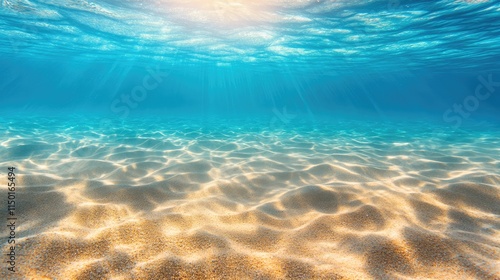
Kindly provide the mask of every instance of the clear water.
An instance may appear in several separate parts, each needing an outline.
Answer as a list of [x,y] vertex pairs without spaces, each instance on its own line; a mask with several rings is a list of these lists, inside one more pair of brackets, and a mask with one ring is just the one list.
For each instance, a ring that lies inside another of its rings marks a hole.
[[[193,115],[255,114],[272,118],[285,109],[291,114],[319,115],[377,116],[427,115],[456,128],[471,119],[496,117],[500,101],[498,91],[500,51],[500,4],[496,1],[257,1],[250,3],[242,1],[18,1],[3,0],[1,4],[0,37],[2,109],[36,111],[76,111],[109,114],[120,118],[144,113]],[[480,90],[485,100],[467,100],[483,82],[480,77],[491,82]],[[466,106],[464,114],[454,110],[454,104]],[[454,111],[444,117],[449,108]]]
[[[0,278],[125,279],[201,279],[201,274],[216,279],[405,279],[418,278],[499,279],[500,189],[500,1],[477,0],[417,1],[392,0],[366,1],[322,0],[287,1],[281,0],[149,0],[145,1],[121,0],[0,0],[0,166],[14,166],[20,171],[19,184],[25,195],[19,198],[23,222],[18,229],[21,271],[15,277],[2,268]],[[74,253],[97,244],[103,249],[93,256]],[[150,240],[133,238],[129,232],[149,232]],[[8,249],[3,231],[0,243]]]

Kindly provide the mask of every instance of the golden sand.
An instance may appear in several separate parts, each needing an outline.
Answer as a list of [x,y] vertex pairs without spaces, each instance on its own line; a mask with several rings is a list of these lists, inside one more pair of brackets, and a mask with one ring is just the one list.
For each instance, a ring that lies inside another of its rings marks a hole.
[[[478,183],[453,184],[419,193],[398,193],[382,186],[372,187],[363,186],[337,187],[317,185],[279,191],[269,189],[268,193],[251,201],[248,187],[242,184],[209,182],[197,191],[181,193],[166,181],[161,184],[120,188],[111,185],[70,182],[49,188],[26,188],[20,196],[19,206],[24,210],[19,221],[26,221],[22,228],[25,236],[18,241],[18,279],[191,279],[422,279],[429,278],[498,279],[499,235],[499,193],[496,188]],[[41,174],[29,180],[45,180]],[[256,176],[253,182],[264,179]]]
[[18,272],[14,275],[1,269],[0,279],[458,279],[500,279],[500,177],[495,159],[488,158],[487,150],[480,156],[473,153],[468,157],[456,147],[432,152],[405,146],[388,151],[359,143],[341,146],[325,143],[276,142],[269,148],[257,146],[247,138],[235,145],[206,140],[193,145],[182,143],[161,153],[142,147],[91,148],[75,142],[76,149],[66,161],[62,155],[22,161],[19,165],[18,217],[17,262]]

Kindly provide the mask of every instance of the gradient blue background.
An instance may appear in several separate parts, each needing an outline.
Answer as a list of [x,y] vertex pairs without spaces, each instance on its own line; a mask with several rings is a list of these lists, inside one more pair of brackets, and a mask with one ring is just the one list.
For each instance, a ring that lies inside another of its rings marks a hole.
[[[15,112],[31,114],[76,112],[119,117],[139,116],[143,114],[160,115],[210,115],[235,116],[256,115],[274,117],[276,110],[300,116],[328,116],[354,118],[431,118],[449,125],[457,124],[442,116],[456,104],[462,104],[481,83],[477,77],[492,75],[493,81],[500,81],[500,5],[498,1],[471,2],[463,1],[379,1],[349,2],[339,1],[337,8],[325,8],[330,1],[308,2],[301,6],[286,6],[275,8],[275,14],[287,14],[310,19],[294,22],[258,22],[259,17],[248,23],[223,28],[224,16],[211,18],[211,22],[194,25],[192,19],[181,20],[166,6],[164,12],[155,12],[157,7],[147,0],[141,7],[135,2],[98,1],[92,6],[45,1],[11,2],[3,1],[2,6],[0,63],[0,107],[5,114]],[[135,107],[116,102],[142,84],[149,70],[157,67],[168,73]],[[464,122],[471,120],[497,120],[500,110],[500,86],[487,99],[480,101],[479,105]],[[169,39],[161,37],[163,31],[155,22],[161,19],[170,28]],[[238,40],[232,38],[248,31],[255,35]],[[273,38],[266,41],[260,37],[260,31],[272,34]],[[87,41],[88,36],[101,39],[103,43]],[[222,51],[214,47],[223,43],[229,48]],[[143,21],[137,24],[139,15],[143,15]],[[148,28],[149,20],[157,26]],[[49,16],[48,10],[60,16]],[[194,41],[203,42],[201,46],[190,42]],[[145,33],[153,39],[141,38]],[[99,7],[108,12],[105,16]]]

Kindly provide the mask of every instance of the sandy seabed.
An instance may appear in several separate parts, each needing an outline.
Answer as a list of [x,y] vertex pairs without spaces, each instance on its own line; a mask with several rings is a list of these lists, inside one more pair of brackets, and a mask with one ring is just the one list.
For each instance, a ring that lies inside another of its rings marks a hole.
[[[6,178],[8,165],[17,167],[17,205],[16,274],[7,272],[5,261],[0,274],[1,279],[500,279],[500,139],[497,134],[470,132],[438,133],[439,129],[417,128],[406,130],[393,126],[377,127],[365,124],[357,130],[353,124],[331,130],[321,126],[307,132],[222,129],[215,131],[182,127],[155,130],[151,127],[108,129],[104,132],[90,127],[31,123],[25,127],[6,123],[1,139],[0,154]],[[1,234],[4,256],[8,251],[5,226]],[[6,205],[6,195],[2,195],[2,205]]]

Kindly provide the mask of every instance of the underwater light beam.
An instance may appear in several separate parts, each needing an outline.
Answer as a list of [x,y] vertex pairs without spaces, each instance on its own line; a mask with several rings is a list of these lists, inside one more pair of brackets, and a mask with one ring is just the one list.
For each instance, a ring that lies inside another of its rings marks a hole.
[[269,1],[257,0],[253,1],[237,0],[193,0],[189,1],[175,0],[164,0],[157,4],[159,9],[166,11],[173,16],[181,20],[195,24],[204,24],[213,25],[219,28],[230,28],[253,25],[259,22],[268,22],[273,20],[277,15],[273,13],[275,7],[276,1]]

